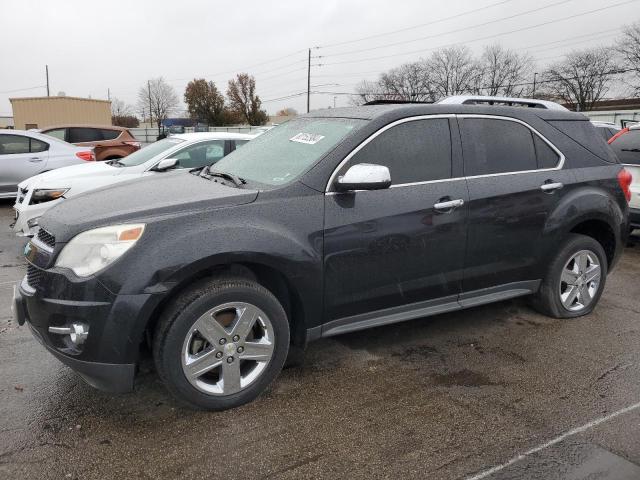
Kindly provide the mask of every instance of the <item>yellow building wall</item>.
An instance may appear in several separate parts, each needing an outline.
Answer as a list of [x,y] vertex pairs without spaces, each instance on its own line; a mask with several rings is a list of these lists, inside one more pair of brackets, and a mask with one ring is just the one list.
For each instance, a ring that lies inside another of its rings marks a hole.
[[12,105],[15,129],[43,128],[51,126],[64,124],[85,125],[111,125],[111,102],[106,100],[100,100],[72,97],[32,97],[28,98],[17,98],[9,99]]

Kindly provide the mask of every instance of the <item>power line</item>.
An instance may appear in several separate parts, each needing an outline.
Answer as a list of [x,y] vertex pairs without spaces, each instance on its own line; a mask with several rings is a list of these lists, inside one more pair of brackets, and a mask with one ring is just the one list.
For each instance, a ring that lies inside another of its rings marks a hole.
[[[555,7],[564,4],[575,1],[576,0],[562,0],[551,4],[504,17],[502,17],[474,25],[463,27],[436,34],[426,36],[413,39],[400,41],[384,45],[330,54],[326,56],[334,57],[366,52],[376,50],[383,48],[388,48],[409,43],[432,39],[459,32],[466,31],[472,28],[476,28],[493,24],[530,14],[536,12]],[[316,58],[322,58],[321,56]]]
[[356,39],[333,43],[314,47],[317,49],[321,49],[344,45],[386,36],[432,25],[464,16],[511,2],[512,0],[504,0],[489,5],[444,18],[413,26],[378,34],[376,34]]
[[7,94],[14,93],[18,92],[25,91],[33,90],[41,88],[46,88],[46,85],[40,85],[38,86],[30,87],[12,90],[11,90],[0,92],[0,94]]
[[334,62],[322,64],[318,64],[318,66],[337,65],[353,63],[359,63],[388,58],[394,58],[400,55],[404,55],[420,53],[436,50],[442,48],[480,41],[520,32],[563,21],[595,13],[613,8],[619,6],[639,1],[637,0],[626,0],[628,1],[619,2],[611,5],[564,17],[508,31],[468,40],[444,45],[411,51],[362,59]]

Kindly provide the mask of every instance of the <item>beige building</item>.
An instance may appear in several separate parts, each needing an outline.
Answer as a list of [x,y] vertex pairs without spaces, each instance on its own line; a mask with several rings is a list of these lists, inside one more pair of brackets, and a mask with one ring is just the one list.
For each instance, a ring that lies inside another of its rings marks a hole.
[[50,97],[37,97],[15,98],[10,99],[12,106],[14,123],[16,129],[44,128],[50,126],[64,124],[87,125],[111,125],[111,101],[75,97],[57,96]]

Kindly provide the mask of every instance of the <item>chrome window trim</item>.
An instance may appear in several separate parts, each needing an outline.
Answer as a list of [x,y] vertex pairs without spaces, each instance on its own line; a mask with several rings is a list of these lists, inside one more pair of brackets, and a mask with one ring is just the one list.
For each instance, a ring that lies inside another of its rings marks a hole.
[[[333,183],[340,169],[367,144],[383,132],[397,125],[411,121],[428,119],[449,118],[456,118],[460,119],[471,118],[483,118],[510,121],[523,125],[542,140],[558,155],[559,159],[558,164],[554,167],[529,170],[467,176],[399,184],[393,184],[388,188],[396,188],[454,181],[502,176],[561,170],[563,167],[566,159],[563,153],[549,140],[532,126],[525,122],[516,118],[496,115],[482,114],[439,114],[435,115],[424,115],[404,118],[388,124],[372,134],[359,145],[343,159],[333,172],[325,188],[325,194],[333,195],[341,192],[330,190]],[[357,192],[366,190],[354,190]]]

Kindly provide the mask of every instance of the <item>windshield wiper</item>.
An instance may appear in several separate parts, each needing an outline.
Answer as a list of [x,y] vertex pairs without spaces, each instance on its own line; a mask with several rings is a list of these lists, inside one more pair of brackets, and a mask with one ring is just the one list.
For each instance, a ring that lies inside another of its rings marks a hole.
[[212,171],[210,166],[206,166],[200,173],[199,176],[210,177],[218,177],[232,182],[235,186],[240,188],[247,183],[246,180],[231,173],[213,170]]

